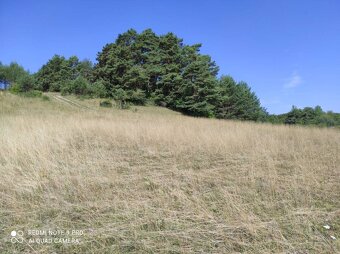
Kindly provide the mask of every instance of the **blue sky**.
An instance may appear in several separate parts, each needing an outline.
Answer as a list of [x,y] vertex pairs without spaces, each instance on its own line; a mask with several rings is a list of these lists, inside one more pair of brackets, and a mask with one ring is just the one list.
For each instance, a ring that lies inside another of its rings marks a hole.
[[270,113],[281,113],[289,111],[292,105],[300,107],[321,105],[324,110],[340,111],[340,0],[294,0],[276,1],[252,0],[228,1],[224,0],[194,1],[164,1],[136,0],[114,1],[60,0],[56,1],[44,0],[0,0],[0,61],[5,64],[16,61],[32,72],[36,72],[38,68],[55,54],[67,56],[76,55],[81,59],[86,58],[95,61],[96,55],[106,43],[113,42],[118,34],[132,27],[140,32],[151,27],[158,35],[172,31],[184,40],[185,44],[203,43],[202,53],[209,54],[220,67],[219,75],[229,74],[239,81],[243,80],[250,85]]

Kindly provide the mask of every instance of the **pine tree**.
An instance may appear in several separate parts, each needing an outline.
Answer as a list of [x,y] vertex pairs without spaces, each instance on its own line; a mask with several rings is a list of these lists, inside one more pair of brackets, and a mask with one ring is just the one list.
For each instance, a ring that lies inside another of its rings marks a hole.
[[174,107],[174,99],[172,93],[177,90],[176,86],[179,86],[182,79],[181,74],[181,63],[182,61],[181,50],[183,46],[182,40],[172,33],[169,33],[165,35],[160,37],[158,55],[159,53],[159,61],[158,68],[159,74],[154,92],[154,96],[157,103],[163,105],[167,105],[172,108]]
[[70,76],[71,74],[68,68],[68,64],[66,59],[63,56],[55,55],[44,65],[42,67],[35,75],[35,76],[37,83],[37,87],[39,90],[46,91],[60,91],[60,88],[63,82],[67,80],[70,80]]
[[124,100],[128,101],[130,97],[141,97],[144,101],[144,97],[153,99],[158,105],[162,105],[189,115],[250,120],[258,120],[266,114],[258,99],[245,82],[236,83],[232,78],[222,77],[220,81],[217,80],[218,66],[209,56],[200,54],[201,43],[190,46],[183,44],[183,40],[171,32],[158,37],[151,29],[146,30],[139,34],[135,30],[131,29],[119,36],[115,42],[106,45],[97,57],[98,62],[94,72],[94,80],[101,80],[105,82],[108,94],[112,96],[119,91],[125,91]]
[[256,95],[251,90],[247,83],[243,82],[236,83],[232,77],[228,76],[222,76],[219,82],[219,94],[220,94],[218,103],[216,107],[216,116],[219,118],[231,119],[252,120],[256,121],[261,120],[265,118],[267,113],[266,113],[265,109],[261,107],[260,102]]
[[214,62],[212,62],[210,57],[205,55],[200,55],[199,52],[200,45],[196,45],[189,47],[188,45],[185,49],[186,53],[185,52],[186,57],[184,59],[182,71],[182,83],[175,95],[180,98],[176,102],[176,108],[179,109],[185,113],[190,115],[212,117],[214,116],[214,108],[218,99],[216,77],[218,70],[218,68]]
[[151,93],[155,91],[157,82],[162,74],[162,69],[160,66],[160,53],[159,49],[160,39],[151,29],[147,29],[137,36],[136,42],[134,47],[136,51],[136,64],[142,66],[143,69],[147,78],[146,82],[143,84],[142,88],[146,93],[147,97],[151,95]]

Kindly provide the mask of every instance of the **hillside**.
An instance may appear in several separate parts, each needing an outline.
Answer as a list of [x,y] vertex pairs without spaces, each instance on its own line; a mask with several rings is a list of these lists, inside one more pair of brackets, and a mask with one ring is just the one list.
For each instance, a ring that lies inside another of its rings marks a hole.
[[279,124],[303,125],[340,128],[340,114],[330,110],[324,111],[320,105],[299,108],[293,105],[289,112],[277,115],[269,113],[251,87],[245,81],[236,81],[232,76],[223,74],[218,76],[219,67],[210,56],[201,53],[202,44],[198,43],[191,45],[185,44],[183,39],[171,32],[164,35],[158,35],[151,29],[147,29],[139,33],[134,28],[118,35],[114,42],[107,43],[97,55],[95,64],[87,59],[80,60],[75,54],[69,58],[59,55],[55,55],[50,59],[35,73],[31,73],[16,62],[12,62],[8,65],[0,63],[0,83],[7,87],[14,94],[25,96],[38,96],[45,92],[56,92],[65,95],[74,95],[89,98],[113,99],[122,105],[136,105],[143,106],[149,104],[161,106],[189,116],[234,120],[241,120]]
[[[70,96],[64,97],[75,104],[56,99],[54,94],[48,94],[50,100],[22,97],[2,92],[0,96],[0,197],[0,253],[230,253],[335,253],[340,251],[340,132],[336,129],[314,128],[188,117],[161,107],[133,107],[127,110],[99,107],[99,99],[81,100]],[[29,243],[28,230],[83,230],[83,235],[75,237],[80,243]],[[12,230],[23,230],[24,242],[12,244],[10,234]]]

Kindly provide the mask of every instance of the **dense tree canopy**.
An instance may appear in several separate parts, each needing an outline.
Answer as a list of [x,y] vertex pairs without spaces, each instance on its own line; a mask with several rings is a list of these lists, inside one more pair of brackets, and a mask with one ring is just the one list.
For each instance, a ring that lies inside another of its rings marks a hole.
[[29,76],[29,72],[27,71],[21,66],[15,62],[13,62],[8,65],[3,65],[0,61],[0,83],[6,84],[5,85],[6,87],[11,84],[13,84],[19,82],[19,81],[27,76]]
[[247,83],[243,82],[236,83],[232,77],[228,76],[222,76],[219,81],[218,87],[219,91],[219,97],[218,106],[216,109],[216,116],[219,118],[235,119],[252,120],[263,120],[266,116],[266,111],[261,107],[260,102],[256,95],[251,90]]
[[[96,58],[98,62],[94,69],[94,79],[106,81],[108,94],[114,95],[118,89],[123,89],[127,94],[126,100],[130,100],[128,94],[133,94],[139,90],[138,94],[152,100],[158,105],[162,105],[189,115],[198,116],[226,118],[236,118],[248,120],[258,120],[265,112],[261,107],[258,99],[245,83],[235,85],[236,88],[229,89],[223,86],[224,78],[218,81],[217,76],[219,69],[215,62],[211,60],[210,56],[200,54],[200,44],[191,45],[185,45],[182,39],[171,33],[159,36],[149,29],[139,34],[131,28],[125,33],[119,35],[115,42],[106,45]],[[220,108],[228,103],[230,108],[226,111]],[[238,91],[235,95],[228,93]]]
[[103,98],[113,98],[122,107],[130,103],[141,105],[150,102],[176,110],[188,115],[196,116],[258,121],[268,121],[274,123],[299,124],[309,124],[329,126],[340,125],[339,115],[331,112],[323,112],[321,107],[298,109],[294,106],[289,113],[280,115],[269,115],[261,105],[257,96],[245,82],[237,82],[230,76],[217,77],[219,68],[209,55],[200,54],[201,44],[188,45],[184,44],[182,39],[171,33],[159,36],[149,29],[139,33],[132,29],[120,34],[113,43],[106,44],[97,55],[97,61],[94,66],[89,60],[80,60],[75,55],[67,59],[63,56],[55,55],[35,74],[31,75],[16,63],[12,63],[8,66],[0,64],[0,83],[10,84],[15,92],[26,92],[31,90],[50,91]]
[[58,92],[62,90],[68,90],[69,83],[81,77],[89,81],[92,79],[92,71],[93,65],[89,60],[79,61],[77,56],[72,56],[68,59],[65,59],[63,56],[55,55],[35,74],[36,84],[36,88],[43,91],[54,91]]
[[314,125],[331,127],[332,126],[340,126],[340,113],[333,113],[332,111],[324,112],[320,106],[313,107],[307,107],[300,109],[295,106],[294,105],[289,113],[278,115],[270,115],[267,120],[270,122],[275,123],[295,124],[304,125]]

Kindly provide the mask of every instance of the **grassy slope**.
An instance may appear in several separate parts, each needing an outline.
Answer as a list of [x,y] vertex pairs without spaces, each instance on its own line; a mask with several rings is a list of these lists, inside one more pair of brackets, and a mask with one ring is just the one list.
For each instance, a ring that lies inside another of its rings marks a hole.
[[[340,131],[333,129],[321,129],[190,118],[162,108],[142,107],[137,110],[119,110],[99,108],[97,101],[78,101],[95,109],[89,110],[73,107],[55,100],[45,101],[38,99],[21,98],[13,95],[0,95],[0,253],[34,253],[27,244],[11,244],[9,234],[13,229],[26,231],[30,229],[79,229],[86,230],[79,245],[46,244],[30,246],[38,253],[116,253],[126,252],[139,253],[228,253],[239,252],[258,253],[279,252],[302,253],[334,253],[340,250],[339,240],[331,240],[330,235],[340,238],[340,147]],[[323,228],[324,224],[332,225],[330,231]]]

